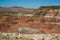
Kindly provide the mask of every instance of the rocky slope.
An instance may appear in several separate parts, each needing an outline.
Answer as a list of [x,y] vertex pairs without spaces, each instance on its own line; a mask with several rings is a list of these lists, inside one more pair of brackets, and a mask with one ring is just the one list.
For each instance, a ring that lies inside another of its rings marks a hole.
[[0,40],[60,40],[60,34],[26,34],[14,33],[0,33]]

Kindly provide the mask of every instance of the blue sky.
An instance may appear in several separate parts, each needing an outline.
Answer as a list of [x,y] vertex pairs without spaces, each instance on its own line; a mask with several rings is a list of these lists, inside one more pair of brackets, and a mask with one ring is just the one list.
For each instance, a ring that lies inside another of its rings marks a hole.
[[28,8],[39,8],[41,6],[60,6],[60,0],[0,0],[0,5],[1,7],[5,7],[18,6]]

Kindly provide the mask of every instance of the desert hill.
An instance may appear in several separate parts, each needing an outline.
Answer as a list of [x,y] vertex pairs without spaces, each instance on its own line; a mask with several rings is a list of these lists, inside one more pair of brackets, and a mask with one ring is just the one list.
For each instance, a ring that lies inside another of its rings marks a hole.
[[[60,30],[60,10],[59,9],[56,9],[56,10],[50,9],[50,10],[40,10],[40,9],[36,9],[33,11],[33,9],[26,9],[21,7],[2,8],[4,9],[0,8],[0,10],[4,10],[5,12],[0,11],[0,12],[2,12],[2,13],[0,13],[1,16],[0,16],[0,31],[3,31],[3,32],[12,32],[18,29],[18,28],[24,28],[24,27],[28,27],[33,29],[39,29],[40,30],[39,32],[41,31],[45,33],[60,33],[59,29]],[[29,14],[29,15],[33,15],[33,16],[24,16],[25,13],[26,15]],[[20,16],[22,12],[23,16]],[[17,17],[18,14],[20,17]],[[11,12],[13,10],[14,12]],[[7,15],[4,14],[7,13]],[[32,32],[31,30],[29,30],[30,31]],[[33,12],[31,12],[32,10]],[[38,31],[36,31],[37,33]],[[5,9],[7,9],[5,10]],[[30,10],[28,11],[28,10]],[[16,11],[18,11],[16,12]],[[18,10],[19,9],[19,10]],[[7,10],[7,11],[6,10]],[[21,10],[22,10],[22,11]],[[56,11],[57,10],[57,11]],[[9,11],[9,12],[8,12]],[[3,14],[2,14],[3,13]],[[10,14],[11,14],[11,15]],[[27,31],[28,31],[28,30]],[[30,32],[29,33],[30,33]]]

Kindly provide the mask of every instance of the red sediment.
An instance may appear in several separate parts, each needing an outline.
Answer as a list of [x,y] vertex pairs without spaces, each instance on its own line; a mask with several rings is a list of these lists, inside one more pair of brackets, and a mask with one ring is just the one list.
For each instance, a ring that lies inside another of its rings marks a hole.
[[[0,31],[8,31],[9,32],[9,31],[14,31],[16,29],[20,28],[20,27],[31,27],[31,28],[36,28],[36,29],[39,29],[47,33],[60,33],[60,26],[55,24],[45,24],[45,22],[55,22],[55,21],[58,21],[58,20],[54,20],[55,19],[29,18],[29,17],[20,17],[20,18],[13,19],[12,21],[20,22],[18,24],[15,24],[15,25],[8,25],[9,24],[3,23],[3,24],[0,24]],[[7,22],[4,17],[3,20],[4,22]],[[60,20],[59,20],[60,21]],[[20,24],[19,24],[20,23]]]

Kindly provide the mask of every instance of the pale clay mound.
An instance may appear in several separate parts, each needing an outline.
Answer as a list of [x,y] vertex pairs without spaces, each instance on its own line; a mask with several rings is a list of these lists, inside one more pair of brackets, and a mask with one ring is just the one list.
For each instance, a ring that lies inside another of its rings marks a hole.
[[16,28],[15,32],[23,33],[27,33],[29,34],[32,33],[30,34],[41,33],[46,33],[42,31],[42,30],[30,28],[28,27],[22,27],[17,29]]

